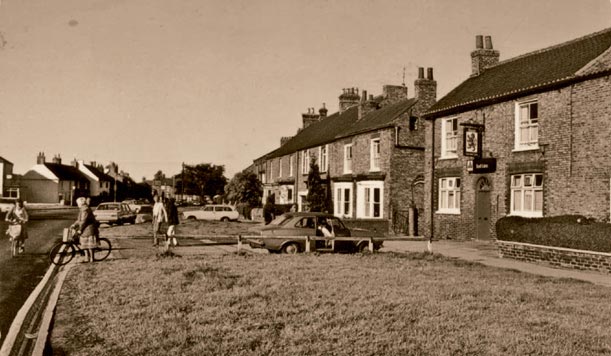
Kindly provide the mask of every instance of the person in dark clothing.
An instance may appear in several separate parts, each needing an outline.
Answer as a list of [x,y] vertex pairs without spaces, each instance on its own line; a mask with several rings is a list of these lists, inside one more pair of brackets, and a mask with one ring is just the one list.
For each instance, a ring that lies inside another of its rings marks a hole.
[[177,246],[178,242],[175,236],[175,229],[179,222],[178,210],[176,206],[174,197],[167,200],[167,204],[166,208],[168,217],[168,227],[166,235],[166,242],[167,246]]

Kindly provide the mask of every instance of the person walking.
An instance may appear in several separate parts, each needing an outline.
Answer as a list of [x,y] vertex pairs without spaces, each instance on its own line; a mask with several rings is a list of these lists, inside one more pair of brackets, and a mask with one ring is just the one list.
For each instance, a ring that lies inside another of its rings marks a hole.
[[176,207],[174,198],[170,198],[166,207],[167,211],[168,219],[168,227],[166,235],[167,239],[166,243],[168,248],[171,246],[177,246],[178,242],[175,236],[175,231],[176,227],[179,223],[178,209]]
[[19,253],[23,253],[25,246],[25,241],[28,237],[26,225],[29,219],[29,217],[22,200],[18,198],[14,203],[14,205],[5,216],[5,220],[10,223],[9,230],[9,234],[11,238],[17,240],[18,244]]
[[153,246],[159,246],[158,236],[161,232],[161,228],[163,223],[168,221],[168,218],[166,210],[158,194],[154,196],[153,215],[152,221],[153,231]]
[[71,226],[77,233],[79,237],[79,243],[81,248],[85,253],[85,257],[83,262],[94,262],[94,250],[97,246],[96,235],[97,237],[97,225],[95,217],[86,202],[86,198],[80,197],[75,200],[79,209],[79,213],[77,221]]

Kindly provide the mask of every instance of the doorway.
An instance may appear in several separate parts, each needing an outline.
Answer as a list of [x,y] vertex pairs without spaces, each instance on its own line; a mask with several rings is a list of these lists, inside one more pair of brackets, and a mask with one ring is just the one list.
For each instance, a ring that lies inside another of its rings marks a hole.
[[487,177],[482,177],[477,181],[476,188],[476,200],[475,209],[476,231],[476,240],[488,240],[491,238],[490,229],[490,218],[491,214],[490,195],[491,185]]

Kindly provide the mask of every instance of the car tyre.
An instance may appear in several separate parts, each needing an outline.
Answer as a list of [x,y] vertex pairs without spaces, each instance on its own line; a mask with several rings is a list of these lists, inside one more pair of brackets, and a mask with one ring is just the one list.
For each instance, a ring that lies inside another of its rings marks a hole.
[[223,222],[228,222],[231,220],[227,217],[222,217],[221,220]]
[[369,245],[368,241],[364,241],[364,242],[359,243],[358,248],[359,253],[364,253],[362,254],[371,253],[369,249]]
[[196,217],[194,216],[189,216],[188,215],[187,220],[191,221],[195,221],[196,219]]
[[282,247],[282,252],[286,254],[297,254],[299,251],[299,246],[294,242],[289,242]]

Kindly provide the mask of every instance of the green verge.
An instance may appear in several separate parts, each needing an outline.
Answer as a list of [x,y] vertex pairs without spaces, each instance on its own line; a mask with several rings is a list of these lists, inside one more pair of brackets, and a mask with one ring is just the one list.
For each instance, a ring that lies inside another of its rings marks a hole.
[[50,340],[51,353],[55,355],[446,355],[594,355],[611,354],[611,343],[608,332],[611,328],[611,304],[607,302],[610,289],[572,280],[546,278],[449,259],[433,254],[403,254],[381,253],[372,255],[224,255],[172,258],[137,258],[74,266],[65,282],[56,311],[55,323]]
[[527,243],[541,245],[593,251],[611,253],[611,224],[593,221],[583,216],[575,215],[564,215],[560,216],[539,218],[505,217],[498,220],[496,225],[497,237],[500,240]]

